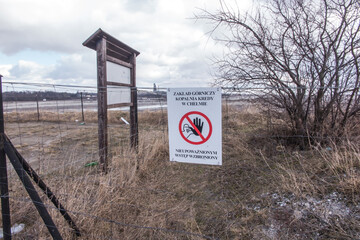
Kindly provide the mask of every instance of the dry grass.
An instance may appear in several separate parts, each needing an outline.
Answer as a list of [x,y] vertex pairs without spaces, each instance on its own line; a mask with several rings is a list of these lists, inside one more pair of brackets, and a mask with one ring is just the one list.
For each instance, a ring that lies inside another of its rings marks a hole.
[[309,151],[301,153],[296,151],[292,152],[283,152],[282,161],[278,162],[276,167],[277,173],[282,179],[282,185],[285,190],[291,191],[299,197],[309,194],[314,195],[324,195],[332,191],[345,195],[357,203],[360,199],[354,197],[359,193],[360,185],[358,184],[360,167],[360,150],[358,146],[353,143],[349,142],[340,147],[334,144],[324,147],[314,147]]
[[[168,162],[168,147],[166,121],[166,113],[145,111],[139,113],[140,141],[137,153],[128,147],[128,127],[118,119],[129,117],[125,113],[111,112],[109,118],[111,123],[109,141],[111,145],[109,171],[106,175],[99,173],[96,166],[88,168],[83,164],[97,160],[96,117],[90,118],[91,113],[86,113],[89,119],[84,126],[73,123],[80,115],[62,114],[59,119],[70,119],[68,123],[58,125],[59,116],[51,116],[42,123],[31,122],[27,119],[22,121],[25,127],[21,134],[13,116],[6,116],[8,121],[8,135],[17,139],[22,133],[24,142],[27,136],[39,136],[44,138],[44,132],[56,138],[59,125],[63,135],[43,146],[41,160],[35,161],[37,170],[70,213],[81,230],[83,239],[202,239],[206,236],[215,239],[353,239],[360,238],[360,223],[356,213],[360,211],[359,203],[360,179],[360,150],[353,141],[343,145],[315,146],[303,152],[268,137],[268,118],[253,109],[239,110],[233,108],[223,112],[223,166],[219,167],[174,163]],[[26,230],[15,236],[15,239],[48,239],[49,235],[14,173],[10,172],[12,222],[27,224]],[[69,228],[55,209],[48,207],[64,239],[74,239]],[[18,143],[20,149],[27,155],[37,149]]]
[[[71,112],[59,113],[48,111],[41,112],[39,122],[56,122],[54,123],[61,122],[77,122],[75,121],[81,122],[82,118],[81,112]],[[12,112],[5,114],[5,121],[9,123],[19,122],[24,123],[31,121],[38,121],[37,113],[31,112]],[[123,123],[120,118],[123,117],[129,120],[129,115],[127,112],[115,111],[108,111],[108,123]],[[97,123],[98,115],[96,111],[86,111],[84,114],[84,118],[86,123]]]

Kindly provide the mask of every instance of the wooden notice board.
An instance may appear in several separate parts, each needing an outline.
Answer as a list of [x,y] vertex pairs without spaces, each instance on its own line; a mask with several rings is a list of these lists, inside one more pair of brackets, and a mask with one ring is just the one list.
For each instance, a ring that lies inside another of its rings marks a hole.
[[130,107],[130,141],[131,147],[136,148],[138,144],[138,127],[137,104],[136,73],[136,58],[140,53],[102,30],[103,29],[99,29],[82,44],[85,46],[96,51],[97,57],[97,76],[98,98],[98,122],[99,150],[100,164],[104,172],[107,168],[108,141],[107,124],[107,109],[122,107]]

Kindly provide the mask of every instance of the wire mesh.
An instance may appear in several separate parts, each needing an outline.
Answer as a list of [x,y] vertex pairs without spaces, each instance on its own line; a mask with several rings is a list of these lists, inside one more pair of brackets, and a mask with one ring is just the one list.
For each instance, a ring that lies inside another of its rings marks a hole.
[[[168,164],[166,174],[153,167],[167,161],[167,149],[168,139],[166,91],[137,87],[138,97],[140,151],[134,151],[130,147],[129,107],[121,107],[108,110],[108,128],[110,171],[106,176],[97,171],[99,152],[97,138],[97,100],[95,87],[28,83],[4,83],[5,89],[4,109],[6,128],[6,133],[22,155],[48,184],[77,222],[85,238],[92,239],[125,239],[129,236],[140,239],[165,239],[170,237],[174,239],[217,239],[224,237],[230,240],[233,235],[220,235],[219,231],[228,234],[230,226],[217,226],[216,216],[230,218],[231,212],[223,212],[226,206],[239,207],[240,200],[228,200],[225,195],[236,195],[238,185],[234,184],[230,190],[223,187],[212,192],[204,187],[193,190],[191,177],[182,179],[189,184],[183,189],[173,189],[171,177],[180,171],[205,176],[211,171],[214,176],[221,176],[218,181],[228,181],[219,168],[199,167]],[[285,121],[248,100],[256,89],[252,88],[246,89],[240,94],[232,94],[236,89],[224,89],[223,102],[223,143],[225,152],[234,149],[240,149],[246,142],[247,148],[257,148],[261,142],[264,149],[259,148],[259,156],[268,144],[267,151],[273,151],[279,155],[284,154],[283,143],[295,139],[309,140],[309,136],[299,135],[288,135]],[[33,227],[20,235],[25,238],[31,236],[35,238],[48,237],[45,229],[38,224],[34,224],[38,219],[31,204],[31,200],[27,198],[14,171],[8,166],[11,208],[13,222],[23,222]],[[202,218],[205,223],[198,223],[194,207],[200,197],[202,202],[215,201],[215,209]],[[57,214],[54,206],[44,202],[64,235],[70,238],[69,229]],[[157,185],[154,177],[160,177],[163,184]],[[224,153],[224,162],[234,157]],[[236,159],[234,163],[241,165],[242,159]],[[283,131],[274,131],[279,126],[283,126]],[[181,221],[173,218],[180,215]],[[210,226],[200,228],[200,224]],[[84,109],[84,122],[81,115]],[[155,184],[144,184],[148,181]],[[210,186],[213,179],[209,179]]]

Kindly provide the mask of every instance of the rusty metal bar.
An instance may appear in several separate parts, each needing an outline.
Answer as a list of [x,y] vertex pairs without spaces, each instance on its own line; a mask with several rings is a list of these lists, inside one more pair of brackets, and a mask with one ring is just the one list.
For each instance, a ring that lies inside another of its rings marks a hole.
[[[4,239],[6,240],[10,240],[11,238],[11,222],[10,215],[9,196],[8,185],[7,168],[6,157],[4,149],[4,143],[2,138],[0,141],[0,177],[1,199],[2,215],[3,231]],[[5,129],[4,128],[4,118],[3,105],[2,82],[2,75],[0,75],[0,134],[4,134]]]
[[20,161],[21,164],[23,169],[33,180],[53,204],[59,211],[64,218],[77,236],[81,236],[80,230],[78,228],[75,223],[67,212],[66,210],[56,197],[51,190],[40,177],[35,171],[22,156],[17,150],[12,143],[8,137],[4,134],[4,139],[7,144],[8,144],[15,154]]
[[16,172],[23,184],[25,189],[28,193],[45,224],[47,228],[53,239],[58,240],[62,240],[60,233],[57,228],[47,210],[32,183],[28,175],[24,174],[24,170],[20,161],[10,143],[5,140],[7,137],[3,133],[0,138],[3,140],[5,152],[13,166]]

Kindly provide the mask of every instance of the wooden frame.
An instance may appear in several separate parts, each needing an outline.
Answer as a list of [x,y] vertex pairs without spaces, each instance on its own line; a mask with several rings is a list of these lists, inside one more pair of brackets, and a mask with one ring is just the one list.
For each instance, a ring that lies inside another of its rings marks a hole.
[[[99,151],[100,165],[103,171],[107,172],[108,139],[107,126],[107,109],[128,106],[130,107],[130,141],[131,147],[136,148],[138,145],[138,122],[136,76],[136,58],[140,53],[137,51],[108,34],[101,29],[99,29],[83,43],[83,45],[96,51],[97,53],[97,75],[98,97],[98,124],[99,146]],[[130,84],[107,81],[107,69],[106,65],[107,61],[130,69]],[[129,87],[131,90],[130,103],[119,103],[108,105],[107,102],[107,86]]]

